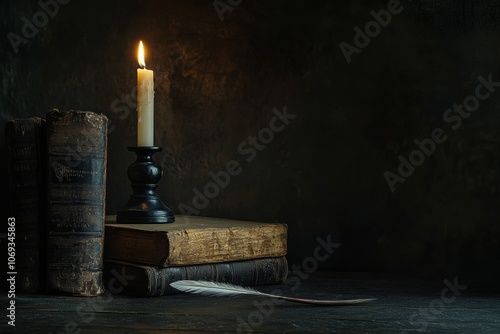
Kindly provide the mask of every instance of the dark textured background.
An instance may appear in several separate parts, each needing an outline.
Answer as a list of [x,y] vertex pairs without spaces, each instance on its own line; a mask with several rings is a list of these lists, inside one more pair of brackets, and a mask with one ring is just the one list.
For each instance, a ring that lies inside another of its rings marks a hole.
[[[355,1],[336,3],[332,1],[244,1],[220,21],[210,1],[69,1],[16,55],[7,38],[8,32],[21,33],[23,16],[31,18],[40,8],[35,1],[1,1],[0,43],[1,123],[13,117],[44,116],[51,108],[90,110],[107,115],[111,121],[108,154],[107,212],[114,215],[131,195],[125,169],[134,159],[125,146],[135,144],[136,112],[125,103],[136,82],[136,48],[140,38],[147,44],[147,66],[155,71],[156,144],[164,147],[164,153],[157,156],[165,171],[159,190],[164,201],[178,213],[181,202],[192,206],[193,188],[202,189],[210,179],[209,173],[222,170],[230,159],[239,161],[243,169],[199,214],[238,219],[288,223],[289,229],[289,262],[298,265],[315,250],[317,237],[332,234],[332,239],[342,244],[330,258],[321,264],[321,269],[364,271],[395,271],[435,277],[458,275],[489,279],[500,276],[499,176],[500,152],[500,88],[455,132],[441,121],[444,111],[474,92],[479,74],[500,81],[500,7],[496,1],[403,1],[404,10],[347,65],[339,46],[342,41],[353,44],[354,26],[362,26],[372,19],[369,11],[387,8],[387,1]],[[406,157],[415,148],[414,139],[428,138],[434,127],[443,127],[449,138],[392,194],[382,174],[387,170],[396,171],[400,154]],[[268,125],[273,109],[286,107],[296,118],[250,163],[237,150],[239,143]],[[5,223],[7,215],[7,189],[2,190],[1,209]],[[0,141],[2,160],[5,153],[2,127]]]

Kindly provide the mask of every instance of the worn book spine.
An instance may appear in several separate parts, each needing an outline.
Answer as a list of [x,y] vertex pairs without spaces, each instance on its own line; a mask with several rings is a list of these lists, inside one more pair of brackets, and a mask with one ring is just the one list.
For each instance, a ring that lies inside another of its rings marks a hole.
[[48,220],[47,224],[48,240],[48,290],[83,296],[94,296],[104,292],[102,276],[105,207],[106,170],[107,154],[107,117],[92,112],[84,111],[53,111],[47,114],[48,174]]
[[253,286],[283,283],[287,279],[288,265],[285,257],[275,257],[240,261],[164,268],[139,265],[134,263],[110,260],[106,260],[104,269],[106,286],[111,292],[121,292],[137,296],[150,297],[169,295],[179,292],[170,286],[170,283],[181,280],[199,280],[212,281],[244,286]]
[[17,272],[16,281],[16,290],[21,293],[30,293],[39,292],[44,286],[44,273],[45,269],[44,244],[46,239],[44,233],[46,217],[44,212],[46,199],[45,178],[43,174],[44,167],[46,127],[45,121],[37,117],[31,118],[15,119],[6,123],[5,130],[7,171],[9,175],[10,187],[10,216],[15,219],[15,230],[8,234],[8,243],[15,252],[15,262],[8,265],[8,272]]

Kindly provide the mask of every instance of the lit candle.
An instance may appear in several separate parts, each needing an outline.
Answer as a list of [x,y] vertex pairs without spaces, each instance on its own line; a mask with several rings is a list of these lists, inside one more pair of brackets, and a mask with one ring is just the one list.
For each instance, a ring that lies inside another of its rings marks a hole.
[[138,55],[138,61],[140,66],[137,70],[137,103],[138,121],[137,142],[137,146],[154,146],[154,75],[153,77],[154,71],[146,69],[143,44],[140,40]]

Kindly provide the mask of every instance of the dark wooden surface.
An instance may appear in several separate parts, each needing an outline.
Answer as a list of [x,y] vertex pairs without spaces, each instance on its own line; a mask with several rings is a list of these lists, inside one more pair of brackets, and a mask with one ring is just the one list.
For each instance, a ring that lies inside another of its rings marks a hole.
[[[335,274],[317,273],[305,279],[287,281],[286,285],[259,287],[259,291],[270,292],[278,288],[283,294],[296,296],[327,299],[342,298],[379,298],[375,301],[362,305],[343,307],[317,307],[288,303],[275,305],[273,310],[261,312],[253,302],[262,303],[267,299],[248,297],[229,298],[188,295],[178,295],[155,298],[137,298],[108,293],[102,297],[94,298],[36,295],[18,295],[16,299],[16,333],[61,333],[230,333],[234,332],[249,333],[278,333],[282,332],[311,333],[333,332],[342,333],[415,333],[423,329],[430,333],[500,333],[500,293],[498,287],[476,285],[458,280],[459,284],[468,285],[454,301],[446,304],[440,303],[442,290],[447,286],[441,281],[428,281],[408,279],[396,279],[354,274]],[[1,332],[15,332],[6,323],[6,316],[2,315]],[[2,309],[6,314],[7,296],[2,294],[1,301]],[[454,294],[447,292],[444,297],[451,298]],[[300,286],[293,290],[298,281]],[[242,320],[249,326],[242,325]]]

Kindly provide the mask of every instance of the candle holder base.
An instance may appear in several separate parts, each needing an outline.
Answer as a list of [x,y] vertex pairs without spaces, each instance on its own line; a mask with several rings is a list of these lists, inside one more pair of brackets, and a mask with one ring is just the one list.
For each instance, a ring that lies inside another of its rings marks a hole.
[[125,206],[117,215],[117,223],[133,223],[138,224],[171,223],[175,221],[175,217],[172,210],[167,207],[156,193],[155,189],[162,176],[162,170],[160,166],[154,162],[152,158],[153,154],[162,150],[162,147],[150,146],[143,147],[128,147],[129,151],[135,152],[137,156],[137,160],[129,166],[127,174],[130,181],[133,193]]

